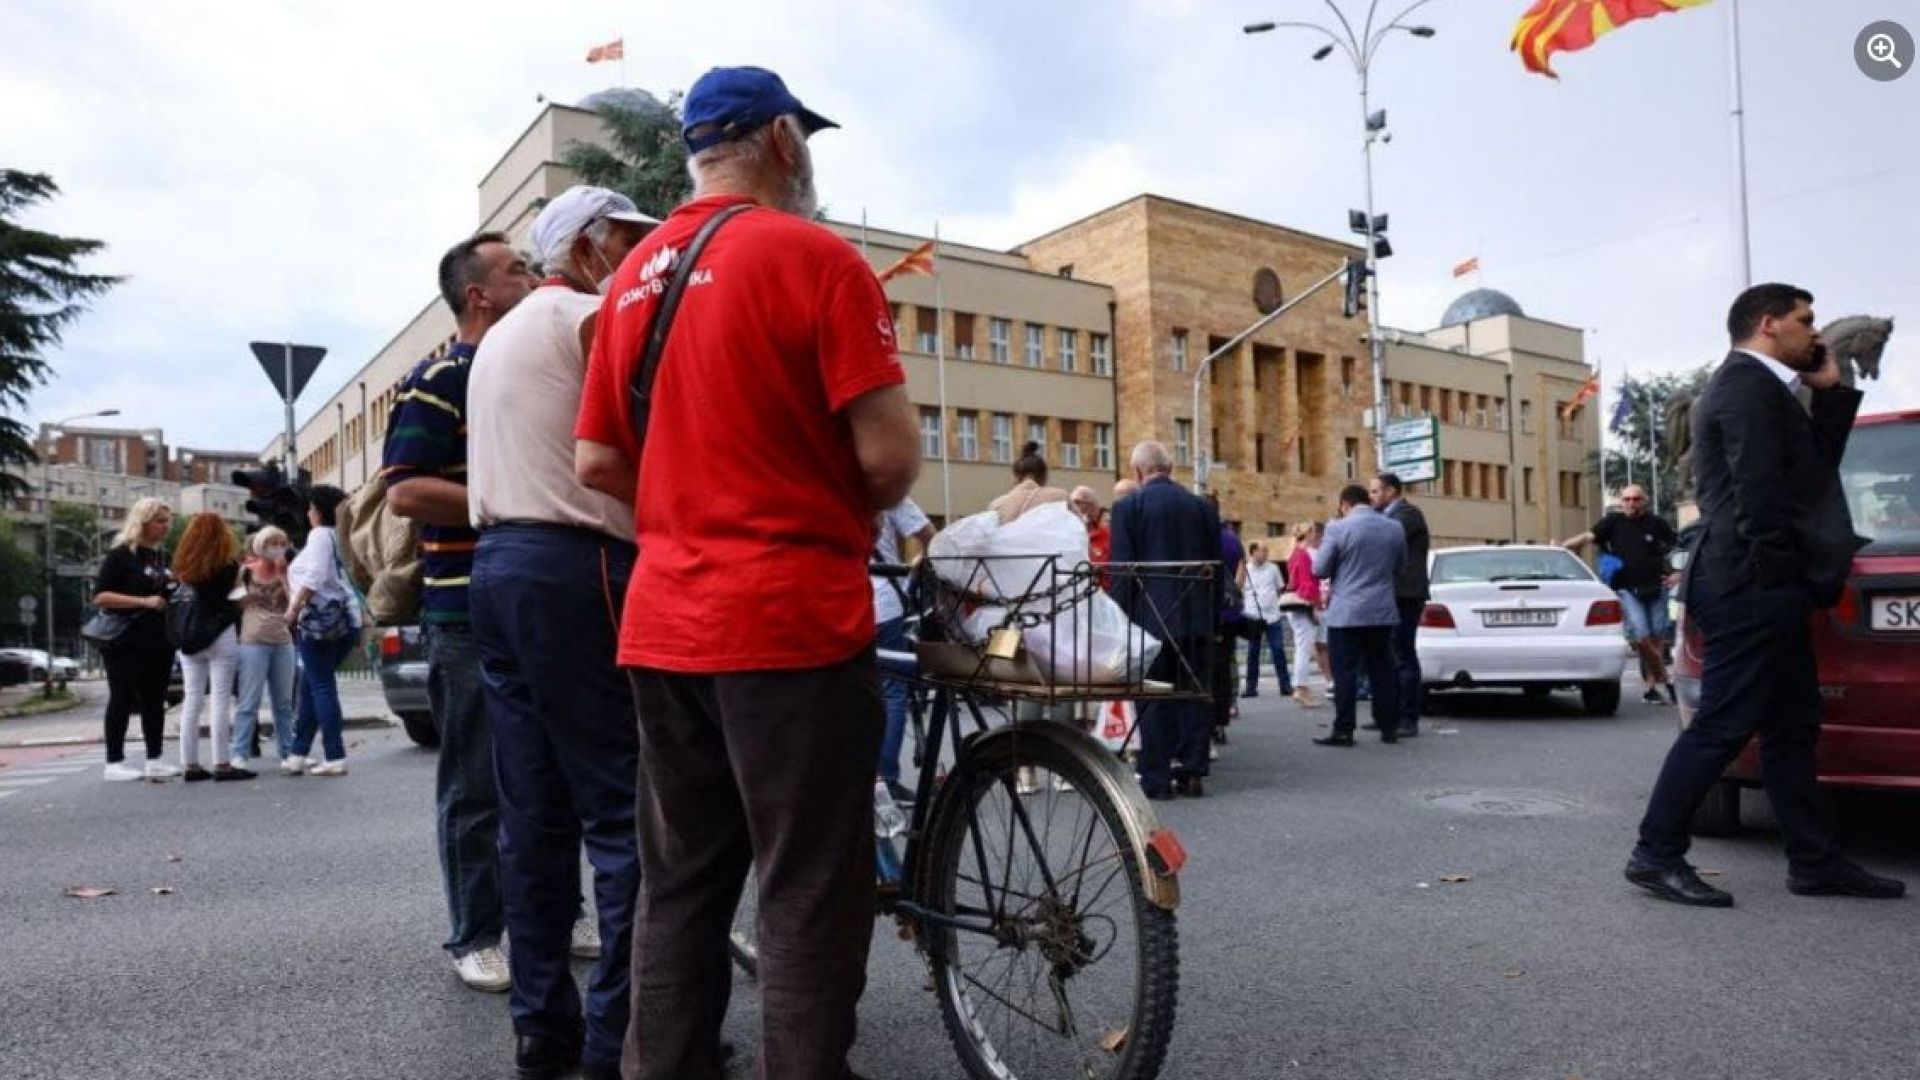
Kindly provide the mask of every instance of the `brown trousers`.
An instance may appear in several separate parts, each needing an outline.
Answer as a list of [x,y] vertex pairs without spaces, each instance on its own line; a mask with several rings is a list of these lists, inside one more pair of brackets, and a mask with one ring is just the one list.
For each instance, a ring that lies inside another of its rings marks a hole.
[[872,792],[884,718],[874,653],[870,649],[843,663],[815,669],[721,675],[684,675],[639,668],[631,673],[641,735],[638,823],[643,871],[633,939],[632,1015],[622,1067],[627,1080],[721,1080],[719,1037],[732,985],[726,940],[750,864],[757,873],[762,1038],[756,1075],[765,1080],[846,1080],[874,921],[875,875]]

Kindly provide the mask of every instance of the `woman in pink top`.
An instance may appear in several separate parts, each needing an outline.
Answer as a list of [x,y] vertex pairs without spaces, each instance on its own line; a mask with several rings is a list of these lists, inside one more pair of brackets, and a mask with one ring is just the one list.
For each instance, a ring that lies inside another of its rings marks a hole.
[[1288,591],[1281,597],[1280,606],[1288,620],[1294,643],[1292,682],[1294,686],[1293,699],[1304,708],[1317,708],[1325,703],[1308,688],[1309,658],[1316,660],[1324,678],[1328,669],[1325,645],[1320,643],[1316,609],[1322,606],[1323,590],[1312,570],[1313,550],[1319,546],[1324,530],[1322,522],[1297,525],[1294,534],[1294,544],[1287,566]]

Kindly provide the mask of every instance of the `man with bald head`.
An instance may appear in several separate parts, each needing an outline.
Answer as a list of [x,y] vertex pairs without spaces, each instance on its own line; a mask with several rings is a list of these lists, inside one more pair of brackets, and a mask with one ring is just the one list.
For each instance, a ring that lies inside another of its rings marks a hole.
[[1115,483],[1112,494],[1113,501],[1117,504],[1122,499],[1138,491],[1140,486],[1137,481],[1130,479],[1121,479]]
[[1565,541],[1565,546],[1576,551],[1590,543],[1597,543],[1602,553],[1614,555],[1622,564],[1608,583],[1616,592],[1623,608],[1632,641],[1646,679],[1645,702],[1656,705],[1668,704],[1676,695],[1664,662],[1665,641],[1671,634],[1666,576],[1667,557],[1677,545],[1677,533],[1662,517],[1650,511],[1647,493],[1637,485],[1629,485],[1620,494],[1621,511],[1609,511],[1588,531]]
[[1073,489],[1069,497],[1069,506],[1086,524],[1089,543],[1089,561],[1096,566],[1104,565],[1109,561],[1111,537],[1105,509],[1101,506],[1096,493],[1091,487],[1082,485]]
[[[1139,490],[1117,502],[1112,511],[1112,557],[1114,562],[1219,562],[1222,554],[1219,516],[1205,500],[1183,489],[1172,477],[1173,462],[1164,444],[1147,440],[1134,448],[1130,461]],[[1212,637],[1217,610],[1209,595],[1167,575],[1144,580],[1122,573],[1112,581],[1112,594],[1135,623],[1164,642],[1147,678],[1191,689],[1211,688]],[[1149,799],[1166,799],[1178,794],[1201,798],[1209,768],[1211,717],[1206,701],[1144,701],[1139,708],[1139,769],[1142,786]]]

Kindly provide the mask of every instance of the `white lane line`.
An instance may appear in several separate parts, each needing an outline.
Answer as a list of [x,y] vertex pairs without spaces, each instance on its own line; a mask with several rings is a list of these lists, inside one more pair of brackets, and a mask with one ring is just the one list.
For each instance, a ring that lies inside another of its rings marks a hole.
[[0,777],[0,789],[31,787],[55,782],[59,777],[49,776],[45,777],[29,776],[20,776],[18,777]]
[[0,789],[0,799],[2,799],[19,793],[15,790],[8,790]]
[[0,779],[14,776],[45,775],[61,776],[74,774],[88,770],[93,767],[88,762],[75,765],[35,765],[0,769]]

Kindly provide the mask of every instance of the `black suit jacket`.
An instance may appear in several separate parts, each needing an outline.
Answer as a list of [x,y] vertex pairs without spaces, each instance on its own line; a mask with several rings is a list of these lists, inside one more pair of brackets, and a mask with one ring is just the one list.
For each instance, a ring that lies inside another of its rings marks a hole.
[[1829,607],[1839,599],[1855,553],[1867,542],[1855,533],[1837,471],[1863,394],[1843,387],[1812,392],[1811,408],[1803,409],[1791,391],[1759,359],[1734,351],[1721,366],[1691,411],[1692,449],[1696,496],[1705,526],[1689,568],[1690,588],[1707,587],[1721,595],[1757,584],[1764,587],[1801,585],[1816,607]]
[[1430,595],[1428,568],[1430,537],[1428,526],[1420,509],[1403,497],[1391,507],[1387,516],[1402,526],[1407,539],[1407,559],[1395,577],[1395,599],[1426,601]]
[[[1167,477],[1155,477],[1113,506],[1110,531],[1112,563],[1222,561],[1221,521],[1210,504]],[[1113,596],[1137,624],[1156,636],[1188,639],[1210,636],[1217,619],[1217,597],[1225,584],[1216,579],[1210,602],[1208,590],[1170,575],[1149,573],[1140,580],[1122,574],[1113,581]]]

